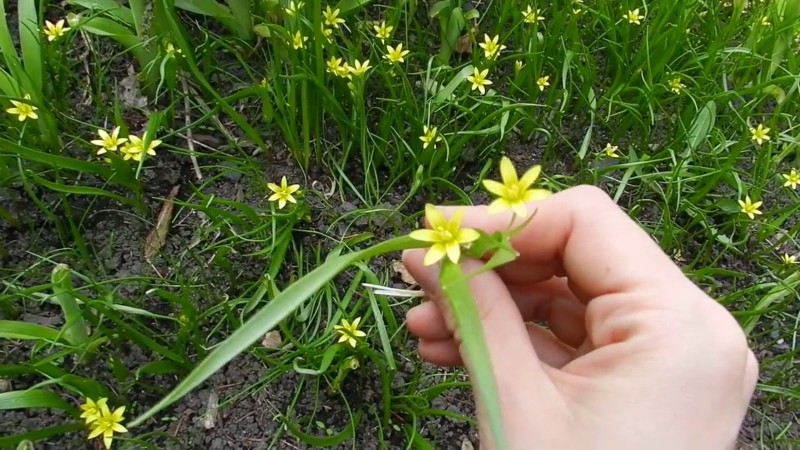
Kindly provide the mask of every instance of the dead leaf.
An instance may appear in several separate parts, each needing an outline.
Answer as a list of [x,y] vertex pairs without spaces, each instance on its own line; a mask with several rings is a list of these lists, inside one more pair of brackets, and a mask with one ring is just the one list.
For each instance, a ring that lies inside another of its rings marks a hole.
[[462,34],[457,41],[455,52],[461,54],[471,54],[473,49],[471,40],[469,34]]
[[273,330],[268,332],[267,332],[261,342],[262,347],[269,349],[276,349],[280,347],[282,343],[282,338],[280,332],[277,330]]
[[213,429],[216,425],[217,420],[219,405],[219,398],[217,394],[212,390],[209,394],[209,396],[206,410],[202,417],[202,424],[205,429]]
[[174,204],[173,201],[176,197],[179,191],[179,186],[174,186],[165,200],[159,213],[155,227],[148,236],[146,240],[144,254],[146,261],[150,262],[151,260],[158,252],[164,244],[168,233]]
[[464,437],[461,444],[461,450],[474,450],[474,447],[472,443],[468,438]]
[[411,274],[410,274],[405,266],[402,261],[398,260],[392,260],[392,268],[400,277],[403,282],[411,286],[417,285],[418,284]]

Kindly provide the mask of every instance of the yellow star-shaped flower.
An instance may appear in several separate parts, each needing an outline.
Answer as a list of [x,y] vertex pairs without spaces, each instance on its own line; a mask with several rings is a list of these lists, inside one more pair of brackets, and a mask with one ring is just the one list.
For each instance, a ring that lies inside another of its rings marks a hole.
[[607,157],[614,158],[619,158],[620,156],[618,153],[619,147],[615,145],[611,145],[609,142],[604,149],[603,150],[603,151]]
[[797,264],[797,257],[794,255],[790,255],[787,253],[783,253],[785,254],[781,256],[781,261],[783,264],[788,266],[791,265]]
[[334,326],[335,331],[340,334],[338,343],[346,343],[355,348],[357,344],[357,340],[366,336],[366,333],[358,329],[362,318],[358,317],[351,322],[344,318],[341,319],[340,324]]
[[305,42],[309,41],[308,40],[308,37],[302,35],[300,31],[298,31],[293,35],[292,40],[292,45],[293,49],[297,50],[305,48]]
[[96,401],[92,400],[91,398],[87,398],[85,403],[79,406],[82,412],[80,418],[84,419],[86,424],[90,424],[100,418],[102,409],[103,407],[107,408],[107,398],[101,398]]
[[347,65],[348,72],[352,76],[363,76],[367,72],[370,67],[370,60],[366,59],[363,63],[358,60],[354,60],[353,66]]
[[286,206],[287,202],[296,204],[297,202],[293,194],[297,193],[300,187],[298,184],[288,185],[286,176],[283,176],[281,180],[281,184],[279,185],[272,183],[268,183],[267,186],[273,193],[267,200],[271,202],[278,202],[278,209],[282,209]]
[[456,210],[448,221],[441,212],[437,210],[435,206],[427,204],[425,210],[425,215],[430,228],[412,231],[409,235],[413,239],[431,244],[423,260],[423,265],[431,265],[437,263],[446,256],[452,263],[458,263],[461,255],[461,246],[479,239],[480,235],[476,230],[465,228],[459,228],[464,210],[460,209]]
[[770,128],[766,127],[762,124],[760,124],[755,128],[750,128],[749,130],[751,134],[751,139],[756,142],[760,145],[767,141],[771,140],[769,133],[771,130]]
[[150,141],[146,150],[144,148],[144,143],[142,139],[134,135],[129,135],[128,141],[120,150],[123,156],[123,160],[133,159],[135,161],[141,161],[144,154],[152,156],[156,156],[155,148],[159,146],[163,141],[154,138]]
[[668,82],[669,87],[671,91],[679,95],[686,86],[682,83],[682,81],[680,77],[671,78]]
[[544,17],[540,15],[541,9],[533,9],[531,5],[528,5],[526,9],[522,13],[524,22],[529,24],[533,24],[540,21],[544,21]]
[[471,90],[478,90],[483,95],[486,91],[485,86],[491,85],[493,82],[487,79],[489,69],[480,70],[475,66],[473,74],[467,77],[468,82],[472,83]]
[[53,41],[64,35],[66,31],[70,30],[70,27],[64,27],[65,19],[60,19],[54,25],[52,22],[45,20],[45,27],[43,31],[47,38],[49,42]]
[[507,47],[499,44],[499,35],[492,37],[485,33],[484,38],[484,42],[479,44],[479,45],[484,51],[486,58],[492,60],[497,58],[500,52]]
[[542,76],[537,79],[537,85],[540,91],[545,91],[546,87],[550,86],[549,80],[550,76]]
[[121,145],[129,140],[126,138],[120,138],[119,135],[121,128],[118,126],[112,130],[111,134],[100,128],[97,133],[100,139],[92,140],[92,144],[99,147],[97,151],[97,155],[105,154],[108,151],[116,151],[120,145]]
[[87,439],[93,439],[101,435],[106,449],[110,449],[112,442],[114,433],[124,433],[128,431],[121,423],[124,419],[125,406],[120,407],[111,412],[106,404],[102,404],[99,410],[100,413],[96,420],[90,423],[91,431]]
[[[30,119],[34,120],[38,119],[38,114],[34,111],[38,111],[38,108],[26,102],[22,101],[11,100],[13,107],[6,109],[6,112],[13,115],[17,115],[20,122]],[[24,100],[30,100],[31,98],[29,94],[24,95]]]
[[762,201],[752,202],[748,194],[744,201],[738,200],[741,209],[740,211],[751,219],[755,219],[755,215],[760,215],[763,213],[758,209],[763,203]]
[[330,73],[335,75],[339,77],[345,78],[348,76],[349,72],[346,65],[342,63],[342,58],[336,58],[335,56],[331,56],[326,62],[327,70]]
[[628,21],[628,23],[632,24],[641,25],[641,21],[646,17],[640,14],[640,10],[641,9],[637,8],[633,10],[629,10],[626,14],[622,15],[624,19]]
[[500,171],[502,182],[490,180],[483,180],[483,185],[487,190],[498,197],[489,206],[488,210],[490,214],[498,213],[511,209],[516,216],[526,217],[528,213],[526,203],[532,201],[541,200],[550,196],[551,192],[545,189],[533,189],[532,186],[541,173],[541,166],[537,165],[527,170],[522,177],[518,178],[517,171],[509,158],[503,157],[500,162]]
[[792,169],[789,174],[782,174],[782,177],[786,180],[783,186],[786,187],[790,187],[795,190],[800,182],[800,173],[796,169]]
[[290,0],[288,4],[285,9],[287,15],[294,17],[299,11],[306,4],[302,1],[300,1],[296,3],[292,0]]
[[436,148],[436,143],[440,142],[444,139],[438,132],[438,128],[425,125],[423,128],[423,135],[419,137],[423,144],[423,149],[426,149],[427,147],[432,145]]
[[376,37],[383,42],[388,39],[389,39],[394,27],[392,26],[387,26],[385,21],[381,21],[379,25],[374,25],[373,28],[376,34]]
[[393,63],[400,63],[404,62],[404,57],[409,54],[409,50],[403,50],[403,44],[399,43],[396,47],[392,47],[391,45],[387,46],[386,53],[384,56],[384,58]]

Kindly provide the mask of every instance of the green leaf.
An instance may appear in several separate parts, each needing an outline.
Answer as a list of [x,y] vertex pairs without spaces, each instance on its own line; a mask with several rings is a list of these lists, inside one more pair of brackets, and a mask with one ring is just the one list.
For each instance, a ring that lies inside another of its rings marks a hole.
[[26,390],[13,391],[0,393],[0,410],[24,409],[33,408],[51,408],[60,409],[72,413],[76,411],[75,407],[68,403],[55,393],[51,391],[40,389],[30,389]]
[[22,340],[42,340],[50,342],[59,342],[63,337],[59,331],[52,328],[41,325],[26,322],[16,321],[0,320],[0,338]]
[[67,341],[79,347],[88,340],[87,328],[77,301],[72,289],[71,272],[70,268],[64,264],[58,264],[52,270],[51,277],[54,300],[58,303],[64,316],[65,324],[63,330],[64,335]]
[[339,9],[342,16],[348,15],[358,9],[364,8],[374,0],[340,0],[334,9]]
[[133,28],[134,24],[133,14],[130,9],[121,5],[115,0],[68,0],[69,4],[77,5],[95,11],[100,11]]
[[282,416],[281,417],[290,433],[306,444],[316,448],[336,446],[348,440],[353,439],[355,432],[355,428],[360,420],[361,414],[359,410],[345,428],[340,432],[330,436],[321,437],[302,432],[299,427]]
[[489,430],[494,448],[502,449],[507,448],[502,419],[496,382],[491,368],[487,363],[490,359],[477,308],[466,278],[460,266],[446,259],[442,265],[440,276],[440,283],[442,287],[442,292],[447,301],[462,340],[460,349],[470,372],[471,379],[478,392],[484,416],[488,419]]
[[705,141],[714,125],[716,117],[716,104],[712,99],[701,109],[690,127],[687,138],[687,144],[690,151],[694,151]]
[[293,362],[294,370],[300,374],[317,376],[326,372],[330,366],[337,352],[341,349],[341,345],[337,344],[330,346],[324,353],[319,368],[315,369],[301,367],[299,364],[304,360],[300,357],[295,358]]
[[0,448],[6,448],[11,445],[15,445],[23,441],[34,441],[46,439],[51,437],[78,431],[85,429],[85,425],[80,422],[76,422],[72,423],[52,426],[14,435],[0,437]]
[[404,236],[377,244],[367,249],[329,259],[324,263],[288,287],[258,311],[238,329],[220,344],[177,386],[155,405],[131,422],[130,426],[135,427],[190,392],[238,355],[244,351],[298,308],[310,297],[342,271],[355,262],[389,252],[419,247],[420,243],[406,236]]
[[18,10],[20,45],[24,67],[33,85],[35,92],[29,92],[35,101],[40,102],[44,99],[40,98],[43,87],[43,66],[42,62],[41,37],[36,9],[36,1],[29,0],[18,2]]
[[455,91],[466,79],[469,76],[474,72],[474,66],[468,65],[456,74],[446,86],[439,91],[433,101],[435,103],[441,103],[449,100]]

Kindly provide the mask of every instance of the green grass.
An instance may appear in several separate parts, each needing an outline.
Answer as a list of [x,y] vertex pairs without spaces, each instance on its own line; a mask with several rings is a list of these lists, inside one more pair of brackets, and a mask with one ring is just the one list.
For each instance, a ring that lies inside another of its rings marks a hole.
[[[5,110],[28,95],[40,118],[20,121],[10,113],[0,118],[0,334],[3,338],[1,376],[15,387],[0,398],[0,409],[47,408],[63,411],[64,421],[0,439],[0,448],[26,440],[84,439],[87,433],[74,410],[86,398],[108,397],[110,406],[127,405],[127,419],[145,413],[199,366],[211,376],[221,364],[199,365],[207,356],[223,354],[225,363],[242,350],[259,366],[257,382],[237,384],[220,398],[220,409],[236,412],[237,404],[293,382],[267,421],[275,421],[271,447],[288,438],[311,445],[357,445],[371,439],[382,445],[443,446],[425,425],[438,421],[469,425],[473,419],[437,406],[437,397],[466,388],[460,371],[433,370],[418,361],[403,325],[403,313],[414,301],[371,295],[360,283],[392,284],[391,255],[350,265],[343,256],[414,230],[424,201],[471,202],[500,155],[509,154],[520,163],[543,163],[547,188],[559,190],[582,183],[599,184],[651,233],[689,276],[736,315],[761,360],[761,376],[747,437],[758,448],[782,448],[800,444],[798,374],[796,370],[800,274],[781,257],[800,255],[800,195],[782,176],[800,168],[800,3],[792,0],[744,1],[654,0],[649,2],[572,0],[531,3],[543,20],[522,21],[527,2],[483,3],[345,0],[328,3],[310,0],[290,15],[285,1],[131,1],[127,7],[100,0],[72,0],[63,10],[52,2],[1,2],[7,14],[0,24],[0,102]],[[125,160],[119,150],[97,156],[97,130],[115,128],[148,142],[162,140],[154,155]],[[163,442],[165,430],[182,422],[168,408],[120,437],[120,442]],[[173,185],[179,185],[165,241],[150,261],[144,259],[145,242]],[[334,325],[360,317],[366,336],[355,349],[338,343]],[[296,204],[279,209],[268,186],[284,177],[300,186]],[[370,60],[367,72],[342,78],[327,70],[331,56],[350,66]],[[131,68],[147,104],[135,106],[120,84]],[[50,43],[40,27],[69,15],[70,30]],[[284,340],[280,350],[250,344],[273,325]],[[343,264],[304,288],[299,279],[338,257]],[[325,36],[323,11],[330,4],[346,22]],[[486,95],[469,88],[473,68],[489,69]],[[478,44],[495,35],[506,48],[491,60]],[[410,50],[401,64],[384,60],[387,44]],[[746,196],[763,205],[753,220],[739,210]],[[61,313],[63,322],[36,324],[25,318]],[[376,37],[374,26],[383,21],[393,28],[385,42]],[[426,147],[420,137],[432,126],[441,140]],[[759,145],[750,132],[763,124],[770,138]],[[359,395],[368,385],[379,400],[368,406]],[[638,7],[642,24],[629,23],[622,15]],[[607,144],[618,146],[617,159],[603,153]],[[335,404],[339,415],[328,417],[327,404]],[[132,347],[142,356],[126,361]]]

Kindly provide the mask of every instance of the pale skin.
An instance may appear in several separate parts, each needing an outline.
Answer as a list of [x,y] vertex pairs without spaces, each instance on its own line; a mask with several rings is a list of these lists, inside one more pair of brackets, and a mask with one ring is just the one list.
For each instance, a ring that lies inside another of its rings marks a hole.
[[[512,241],[520,256],[515,262],[473,278],[469,284],[478,307],[490,360],[467,364],[489,364],[496,378],[508,449],[714,449],[733,448],[758,376],[758,365],[742,331],[730,313],[691,282],[651,238],[599,189],[581,185],[528,205],[529,211],[537,210],[533,219]],[[419,338],[419,354],[427,361],[443,366],[460,365],[459,340],[438,285],[438,265],[423,266],[424,250],[408,250],[403,256],[404,264],[432,300],[415,307],[407,315],[408,330]],[[490,232],[507,229],[511,214],[487,215],[484,206],[466,208],[462,226]],[[478,398],[482,448],[492,448]],[[475,271],[482,265],[477,260],[462,261],[465,271]],[[454,209],[440,207],[448,218]]]

